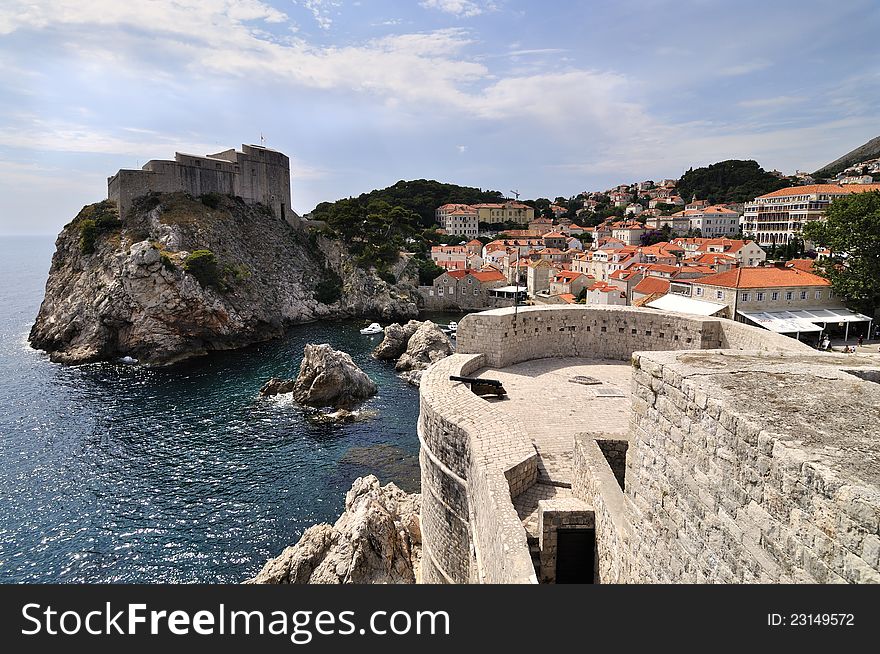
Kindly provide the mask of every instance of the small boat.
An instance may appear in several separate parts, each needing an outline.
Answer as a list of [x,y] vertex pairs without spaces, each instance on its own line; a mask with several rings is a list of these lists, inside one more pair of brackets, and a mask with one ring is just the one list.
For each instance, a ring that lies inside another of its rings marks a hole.
[[445,327],[441,327],[441,331],[448,334],[455,335],[458,327],[457,322],[452,321]]
[[366,335],[372,335],[382,333],[384,332],[384,330],[379,323],[371,323],[369,326],[360,330],[360,333]]
[[138,360],[130,356],[126,356],[119,359],[120,364],[121,363],[131,365],[139,363],[138,362]]

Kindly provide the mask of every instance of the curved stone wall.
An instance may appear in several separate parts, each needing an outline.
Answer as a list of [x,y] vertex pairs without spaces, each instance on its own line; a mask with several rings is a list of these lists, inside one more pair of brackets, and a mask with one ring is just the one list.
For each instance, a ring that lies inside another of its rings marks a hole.
[[510,500],[535,482],[537,474],[537,454],[522,427],[473,393],[463,384],[449,381],[449,375],[468,376],[486,365],[483,355],[456,354],[435,364],[422,378],[419,427],[422,492],[423,578],[424,583],[537,583],[522,525]]
[[673,350],[741,349],[804,352],[812,349],[790,338],[727,320],[674,314],[629,307],[548,306],[493,310],[465,317],[459,325],[457,353],[437,363],[425,373],[421,381],[419,430],[422,486],[423,574],[424,583],[537,583],[524,529],[511,500],[535,483],[537,475],[537,454],[524,428],[511,416],[501,413],[462,384],[448,380],[450,375],[467,376],[485,367],[502,367],[535,358],[575,357],[629,360],[636,351]]
[[516,312],[511,308],[493,310],[467,316],[460,323],[457,340],[457,351],[463,353],[484,353],[490,366],[501,367],[536,358],[571,357],[589,357],[628,360],[635,351],[698,349],[740,349],[790,351],[811,351],[809,347],[793,339],[758,328],[724,319],[669,313],[633,307],[593,307],[578,305],[568,306],[521,307]]

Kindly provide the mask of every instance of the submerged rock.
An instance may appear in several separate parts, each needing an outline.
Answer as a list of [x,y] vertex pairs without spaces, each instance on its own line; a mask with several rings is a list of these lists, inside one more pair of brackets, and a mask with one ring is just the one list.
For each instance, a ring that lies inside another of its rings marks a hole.
[[304,356],[293,391],[294,397],[299,403],[317,407],[330,406],[342,409],[348,409],[376,394],[378,387],[353,361],[349,354],[335,350],[328,344],[317,345],[307,344],[304,350]]
[[267,562],[256,576],[244,583],[261,584],[356,584],[379,583],[408,584],[418,582],[421,555],[420,494],[406,494],[392,482],[383,487],[374,475],[356,479],[346,496],[345,510],[334,525],[320,524],[307,529],[298,543],[285,549],[280,556]]
[[260,388],[259,395],[265,397],[293,392],[296,383],[295,380],[272,377]]
[[374,410],[363,410],[349,411],[345,409],[336,409],[338,410],[328,412],[317,410],[308,414],[307,417],[311,422],[319,424],[341,424],[366,421],[377,416],[378,412]]
[[374,351],[373,356],[378,360],[395,360],[405,353],[410,339],[422,323],[419,321],[411,320],[404,325],[398,323],[394,323],[386,327],[384,339]]
[[409,340],[406,351],[397,361],[396,368],[398,372],[425,370],[434,363],[452,354],[453,350],[450,340],[435,323],[426,320],[418,328]]

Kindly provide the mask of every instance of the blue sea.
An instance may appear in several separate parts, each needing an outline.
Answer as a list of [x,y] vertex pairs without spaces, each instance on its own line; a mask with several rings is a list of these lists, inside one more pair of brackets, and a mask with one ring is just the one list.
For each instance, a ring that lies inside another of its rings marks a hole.
[[[344,506],[344,495],[355,478],[371,472],[408,490],[418,490],[417,436],[418,392],[395,376],[392,364],[374,361],[368,354],[381,337],[360,335],[361,321],[315,323],[294,328],[285,338],[228,353],[218,353],[166,369],[150,369],[118,363],[63,366],[27,346],[27,335],[41,303],[55,240],[48,237],[0,238],[0,441],[0,583],[239,582],[252,575],[316,522],[335,520]],[[283,400],[258,398],[258,389],[270,376],[295,377],[306,342],[328,343],[349,353],[380,387],[379,394],[365,405],[379,414],[367,422],[330,426],[311,423],[300,407]]]

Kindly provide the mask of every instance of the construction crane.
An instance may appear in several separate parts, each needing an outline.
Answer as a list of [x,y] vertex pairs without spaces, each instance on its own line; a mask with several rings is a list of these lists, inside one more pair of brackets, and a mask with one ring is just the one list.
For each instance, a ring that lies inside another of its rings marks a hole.
[[517,190],[511,190],[510,193],[512,193],[515,197],[518,202],[520,196],[520,192]]

